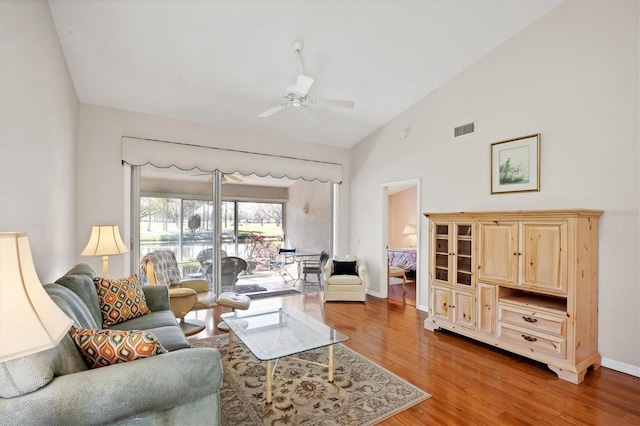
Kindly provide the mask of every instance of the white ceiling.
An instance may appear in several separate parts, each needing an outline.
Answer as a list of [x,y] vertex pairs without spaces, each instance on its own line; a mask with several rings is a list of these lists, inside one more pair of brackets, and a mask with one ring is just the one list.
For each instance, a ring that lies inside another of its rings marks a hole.
[[[492,50],[560,4],[563,0],[426,0],[422,1],[362,0],[293,1],[119,0],[49,0],[53,16],[72,78],[80,101],[84,103],[203,123],[330,145],[350,147]],[[305,73],[315,79],[309,94],[318,98],[355,100],[354,110],[318,105],[306,110],[287,108],[268,118],[258,118],[258,114],[282,102],[278,97],[294,84],[298,72],[296,55],[291,46],[294,41],[303,41],[302,61]]]

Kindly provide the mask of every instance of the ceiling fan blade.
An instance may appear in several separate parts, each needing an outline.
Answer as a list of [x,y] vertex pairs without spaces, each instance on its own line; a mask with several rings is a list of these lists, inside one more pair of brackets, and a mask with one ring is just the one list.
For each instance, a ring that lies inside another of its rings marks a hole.
[[355,103],[354,101],[346,100],[324,99],[314,99],[313,103],[338,107],[349,108],[353,108],[355,107]]
[[241,183],[245,181],[239,177],[234,175],[235,174],[225,174],[224,176],[238,183]]
[[270,116],[276,113],[285,108],[286,108],[287,104],[282,104],[265,111],[258,115],[258,117],[263,118],[269,117]]
[[307,94],[310,88],[314,81],[313,78],[301,74],[299,75],[298,75],[296,84],[295,88],[295,92],[304,96],[305,95]]

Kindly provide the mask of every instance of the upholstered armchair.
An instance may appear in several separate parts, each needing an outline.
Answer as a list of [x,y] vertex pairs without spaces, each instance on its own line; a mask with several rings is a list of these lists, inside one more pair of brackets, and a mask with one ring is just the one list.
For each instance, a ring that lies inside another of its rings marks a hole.
[[343,256],[335,256],[329,259],[323,268],[324,280],[325,278],[324,287],[325,301],[366,301],[366,277],[367,271],[363,260],[352,254]]
[[176,317],[180,319],[181,325],[185,331],[190,328],[203,328],[200,320],[185,320],[184,316],[191,310],[202,309],[215,305],[216,294],[210,291],[207,280],[201,279],[182,280],[175,253],[169,250],[157,250],[146,255],[141,259],[140,274],[147,277],[147,283],[164,285],[169,286],[170,308]]

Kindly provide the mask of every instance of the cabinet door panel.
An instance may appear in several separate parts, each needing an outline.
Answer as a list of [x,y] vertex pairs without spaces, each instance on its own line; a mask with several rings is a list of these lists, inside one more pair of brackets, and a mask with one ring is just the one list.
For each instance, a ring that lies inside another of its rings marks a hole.
[[454,311],[454,322],[459,325],[469,328],[475,328],[474,303],[474,298],[473,294],[455,291]]
[[432,317],[442,319],[447,321],[451,321],[452,317],[452,309],[450,309],[451,293],[451,289],[445,289],[437,287],[432,287]]
[[496,287],[493,285],[484,284],[480,283],[478,291],[479,298],[478,305],[478,330],[490,334],[495,334],[496,314]]
[[452,272],[453,268],[451,252],[452,248],[450,243],[452,232],[452,227],[450,223],[446,222],[440,222],[438,223],[433,223],[432,228],[433,239],[432,242],[432,272],[431,279],[439,284],[452,284],[453,277]]
[[522,273],[521,286],[549,291],[566,294],[566,254],[567,222],[541,223],[522,222]]
[[491,282],[501,284],[507,284],[516,285],[518,278],[518,249],[517,238],[518,222],[495,222],[480,222],[479,229],[479,250],[478,281]]
[[475,236],[475,224],[472,222],[456,222],[455,226],[454,247],[455,245],[454,256],[454,263],[455,269],[454,286],[467,289],[475,288],[475,278],[476,274],[475,261],[473,254],[473,243]]

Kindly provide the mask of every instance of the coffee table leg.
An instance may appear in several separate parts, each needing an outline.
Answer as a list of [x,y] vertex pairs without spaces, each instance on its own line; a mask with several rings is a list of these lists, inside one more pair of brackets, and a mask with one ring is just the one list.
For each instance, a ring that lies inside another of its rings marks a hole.
[[266,394],[266,400],[268,406],[272,403],[272,368],[273,368],[271,360],[267,360],[267,370],[266,375],[267,373]]
[[231,354],[233,353],[234,335],[233,331],[230,328],[228,333],[229,335],[229,348],[228,353]]
[[333,383],[334,379],[334,345],[329,345],[329,363],[328,367],[329,373],[329,383]]

